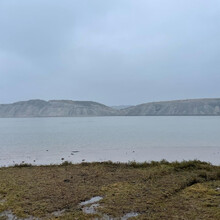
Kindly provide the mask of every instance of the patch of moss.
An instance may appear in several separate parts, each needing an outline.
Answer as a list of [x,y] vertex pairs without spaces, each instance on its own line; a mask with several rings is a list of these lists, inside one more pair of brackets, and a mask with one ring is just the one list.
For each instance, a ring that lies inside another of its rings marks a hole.
[[6,210],[10,210],[17,216],[23,218],[29,216],[40,217],[44,219],[55,219],[52,212],[66,209],[62,216],[55,218],[58,219],[94,219],[96,215],[88,215],[82,212],[79,206],[80,202],[87,200],[95,196],[101,196],[104,198],[100,202],[99,212],[114,217],[121,217],[128,213],[133,212],[140,214],[135,219],[217,219],[219,211],[217,204],[220,204],[218,187],[220,187],[220,167],[198,161],[189,161],[169,163],[165,160],[160,162],[142,163],[131,162],[127,163],[115,163],[109,162],[73,164],[65,162],[61,165],[41,166],[32,166],[0,168],[0,199],[4,199],[5,203],[0,203],[0,212]]

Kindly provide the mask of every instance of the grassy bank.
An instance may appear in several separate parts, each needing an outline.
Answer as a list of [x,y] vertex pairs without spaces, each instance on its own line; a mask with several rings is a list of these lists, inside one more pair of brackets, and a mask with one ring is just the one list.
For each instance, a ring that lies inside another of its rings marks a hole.
[[[169,163],[165,161],[160,162],[142,163],[133,162],[128,164],[107,162],[101,163],[94,163],[70,164],[66,162],[61,165],[41,166],[18,165],[14,167],[0,168],[0,213],[6,211],[10,211],[15,215],[21,218],[29,216],[39,217],[41,219],[94,219],[95,216],[101,219],[104,214],[116,218],[124,216],[127,213],[135,212],[139,215],[133,219],[220,219],[220,167],[198,161],[177,162]],[[99,201],[99,206],[96,214],[84,214],[78,203],[89,199],[95,196],[101,196],[104,198]],[[64,210],[58,215],[53,212]],[[7,219],[3,215],[0,219]]]

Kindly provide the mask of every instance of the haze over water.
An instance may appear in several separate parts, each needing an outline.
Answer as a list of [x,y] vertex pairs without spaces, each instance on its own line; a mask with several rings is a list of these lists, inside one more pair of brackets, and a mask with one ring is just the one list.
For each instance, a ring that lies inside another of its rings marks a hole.
[[196,159],[209,162],[220,165],[220,117],[83,117],[78,118],[10,118],[0,119],[0,147],[1,151],[0,158],[0,166],[12,165],[16,163],[48,164],[55,163],[60,163],[67,160],[76,163],[84,161],[106,161],[108,160],[126,162],[135,160],[141,162],[146,161],[166,159],[170,161]]

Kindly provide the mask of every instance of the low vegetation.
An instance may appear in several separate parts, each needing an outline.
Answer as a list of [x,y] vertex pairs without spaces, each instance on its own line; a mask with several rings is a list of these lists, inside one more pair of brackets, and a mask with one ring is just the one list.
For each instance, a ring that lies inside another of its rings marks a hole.
[[[102,219],[103,215],[107,215],[117,219],[123,216],[127,213],[139,213],[134,219],[208,219],[212,220],[220,219],[220,167],[212,165],[208,163],[197,161],[187,161],[170,163],[164,160],[160,162],[142,163],[131,162],[129,163],[114,163],[110,162],[73,164],[66,162],[60,165],[40,166],[30,166],[29,164],[17,165],[14,167],[0,168],[0,213],[6,211],[10,211],[19,218],[24,218],[29,216],[33,216],[42,219],[95,219],[93,218]],[[100,205],[96,214],[84,214],[79,204],[81,202],[89,199],[95,196],[101,196]],[[62,211],[60,215],[55,216],[54,212],[58,212]],[[6,219],[3,215],[0,219]]]

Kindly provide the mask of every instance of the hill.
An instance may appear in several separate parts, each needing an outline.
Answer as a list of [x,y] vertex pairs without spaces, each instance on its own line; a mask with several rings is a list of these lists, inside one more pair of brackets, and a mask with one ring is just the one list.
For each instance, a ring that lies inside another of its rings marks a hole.
[[196,99],[186,100],[168,101],[147,103],[129,107],[125,108],[108,107],[108,106],[95,102],[89,101],[54,100],[46,101],[42,100],[35,100],[23,101],[10,104],[0,104],[0,117],[62,117],[105,116],[194,116],[192,115],[201,116],[216,116],[220,115],[220,97],[215,99]]
[[120,105],[118,106],[109,106],[112,108],[117,110],[121,110],[132,106],[133,105]]
[[181,100],[173,101],[155,102],[142,104],[135,106],[134,106],[121,110],[122,114],[128,116],[177,116],[198,115],[220,115],[220,100],[219,98],[217,99],[201,99]]
[[109,107],[102,104],[96,102],[86,101],[81,101],[59,100],[53,100],[49,101],[37,100],[31,100],[27,101],[24,101],[11,104],[0,104],[0,117],[62,117],[85,116],[109,116],[116,115],[117,111]]

